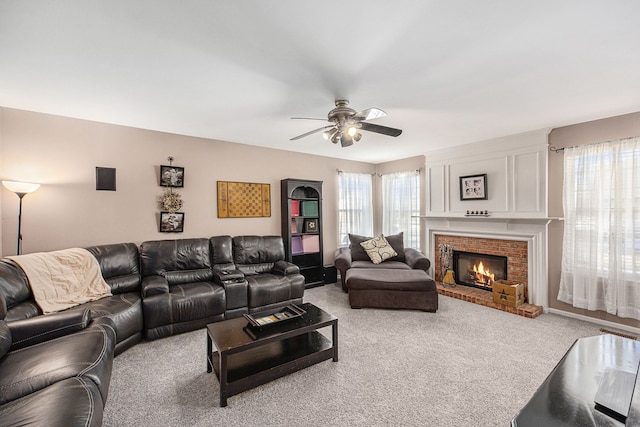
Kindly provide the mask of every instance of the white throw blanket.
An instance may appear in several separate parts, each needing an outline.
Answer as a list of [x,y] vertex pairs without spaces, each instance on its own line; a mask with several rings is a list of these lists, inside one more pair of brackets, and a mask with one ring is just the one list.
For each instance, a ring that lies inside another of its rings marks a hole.
[[24,272],[27,277],[34,298],[44,314],[60,311],[77,305],[112,295],[109,285],[103,279],[98,262],[92,254],[85,249],[77,248],[7,257],[17,264]]

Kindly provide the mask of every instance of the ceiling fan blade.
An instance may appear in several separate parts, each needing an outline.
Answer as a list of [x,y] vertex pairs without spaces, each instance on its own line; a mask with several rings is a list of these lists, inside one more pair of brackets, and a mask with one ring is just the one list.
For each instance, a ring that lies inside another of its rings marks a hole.
[[295,120],[297,119],[308,120],[312,120],[329,121],[325,118],[318,118],[300,117],[292,117],[290,118]]
[[371,132],[382,134],[389,136],[395,137],[399,136],[403,130],[394,128],[373,124],[365,122],[360,122],[360,129]]
[[297,136],[290,139],[291,141],[300,139],[307,136],[324,130],[330,128],[334,126],[335,125],[328,125],[313,130]]
[[366,109],[356,113],[354,116],[354,119],[362,121],[365,120],[370,120],[387,116],[386,112],[380,109],[373,107]]

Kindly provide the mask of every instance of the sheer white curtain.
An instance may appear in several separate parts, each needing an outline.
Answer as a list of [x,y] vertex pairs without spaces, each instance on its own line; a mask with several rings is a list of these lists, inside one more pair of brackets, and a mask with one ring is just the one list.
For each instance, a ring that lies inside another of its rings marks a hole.
[[411,248],[420,249],[420,221],[417,217],[420,213],[420,170],[414,171],[402,172],[382,175],[383,199],[383,234],[388,235],[404,232],[404,245]]
[[621,140],[565,149],[564,158],[564,178],[563,201],[565,217],[561,281],[558,299],[576,307],[592,310],[602,310],[618,316],[640,319],[640,136]]
[[339,172],[339,203],[338,246],[349,246],[348,233],[368,236],[372,236],[373,232],[373,219],[372,178],[372,174],[361,173]]

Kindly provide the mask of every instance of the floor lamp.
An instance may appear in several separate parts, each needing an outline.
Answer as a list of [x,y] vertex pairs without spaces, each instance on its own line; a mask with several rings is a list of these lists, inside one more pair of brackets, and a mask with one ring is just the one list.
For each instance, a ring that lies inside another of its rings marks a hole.
[[40,186],[40,184],[18,182],[14,181],[2,181],[2,184],[9,190],[15,193],[19,198],[18,228],[17,249],[16,254],[19,255],[21,254],[22,246],[21,223],[22,201],[23,197],[27,194],[36,191]]

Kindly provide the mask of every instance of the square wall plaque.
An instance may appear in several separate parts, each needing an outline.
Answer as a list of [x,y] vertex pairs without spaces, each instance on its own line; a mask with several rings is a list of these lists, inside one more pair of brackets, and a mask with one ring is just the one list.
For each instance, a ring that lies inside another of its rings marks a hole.
[[116,191],[116,169],[114,168],[96,167],[96,190]]

